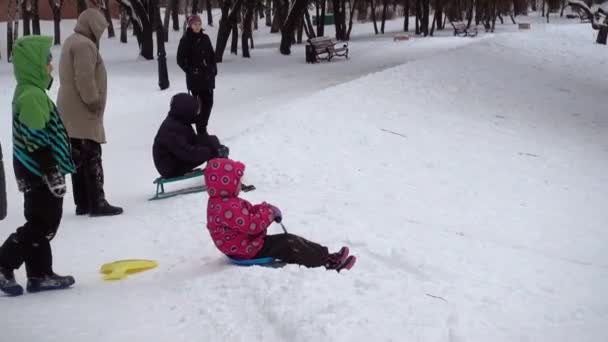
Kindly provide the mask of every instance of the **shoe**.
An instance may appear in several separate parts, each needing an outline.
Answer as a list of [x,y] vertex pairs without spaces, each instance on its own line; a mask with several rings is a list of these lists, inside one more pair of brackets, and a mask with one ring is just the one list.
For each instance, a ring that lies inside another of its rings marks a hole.
[[354,255],[350,255],[352,256],[347,257],[343,263],[335,269],[339,272],[344,269],[349,270],[353,267],[356,262],[356,258]]
[[76,214],[77,216],[88,215],[90,213],[89,209],[81,206],[77,206],[76,209]]
[[40,277],[32,277],[28,279],[27,286],[27,292],[34,293],[44,291],[52,290],[65,289],[73,285],[76,282],[72,276],[60,276],[54,273],[53,274]]
[[23,294],[23,287],[17,283],[14,277],[14,272],[5,268],[0,267],[0,291],[4,292],[7,296],[19,296]]
[[336,269],[341,265],[343,264],[346,259],[349,255],[349,248],[345,246],[344,245],[337,253],[333,253],[328,256],[328,259],[326,264],[326,268],[331,269]]
[[119,207],[117,207],[110,205],[104,198],[96,208],[90,210],[89,215],[93,217],[108,216],[112,216],[119,215],[123,213],[123,209]]

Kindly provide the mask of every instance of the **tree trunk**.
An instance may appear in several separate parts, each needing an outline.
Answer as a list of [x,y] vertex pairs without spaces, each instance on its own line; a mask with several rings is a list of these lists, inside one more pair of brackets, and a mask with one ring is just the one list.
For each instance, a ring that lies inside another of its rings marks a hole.
[[15,19],[15,1],[9,0],[8,3],[8,7],[7,30],[7,61],[10,62],[12,61],[12,56],[13,42],[14,32],[13,34]]
[[29,0],[20,0],[21,6],[21,13],[23,24],[23,36],[29,36],[31,33],[30,27],[31,11]]
[[308,1],[306,0],[294,0],[293,4],[281,31],[282,36],[281,39],[280,52],[284,55],[289,55],[291,52],[290,48],[291,48],[292,41],[296,27],[300,20],[302,18],[307,7]]
[[273,5],[274,12],[274,16],[272,22],[271,29],[270,33],[276,33],[280,32],[282,24],[282,20],[284,19],[282,15],[284,5],[283,0],[274,0],[274,7]]
[[222,17],[221,17],[217,36],[216,51],[216,62],[221,63],[223,59],[223,56],[233,25],[232,26],[233,21],[236,25],[236,15],[242,6],[243,0],[237,0],[232,7],[230,1],[225,1],[222,7]]
[[304,25],[304,16],[302,16],[299,21],[297,28],[296,40],[296,44],[302,44],[302,40]]
[[145,5],[144,0],[118,0],[121,4],[125,6],[127,12],[133,26],[133,31],[137,38],[140,49],[140,55],[148,60],[154,60],[153,41],[153,31],[154,17],[150,15]]
[[432,36],[434,35],[435,27],[437,20],[437,12],[434,13],[433,18],[430,30],[430,36]]
[[378,27],[377,26],[376,13],[376,9],[374,0],[370,0],[371,4],[371,16],[374,28],[374,31],[376,35],[379,33]]
[[163,24],[163,29],[164,35],[163,40],[164,38],[164,42],[168,42],[169,38],[169,27],[171,16],[173,5],[173,3],[178,0],[167,0],[167,4],[165,8]]
[[421,8],[421,0],[414,0],[415,2],[415,18],[416,16],[415,25],[415,33],[416,35],[420,35],[421,31],[420,32],[420,28]]
[[231,54],[238,55],[238,36],[239,32],[238,27],[238,21],[236,20],[232,23],[231,32],[231,38],[232,36],[231,43]]
[[77,14],[80,15],[83,11],[87,9],[87,5],[86,0],[76,0],[77,8]]
[[128,31],[129,19],[126,8],[121,4],[120,7],[120,19],[121,27],[120,42],[123,43],[127,43],[128,41]]
[[596,43],[599,44],[607,45],[608,31],[608,26],[600,26],[600,27],[597,38]]
[[307,32],[308,38],[315,38],[316,36],[314,28],[309,14],[307,10],[306,12],[305,10],[304,15],[307,28]]
[[242,46],[242,53],[244,58],[250,58],[249,44],[249,40],[252,35],[252,21],[254,12],[254,8],[255,4],[254,0],[248,0],[246,7],[246,11],[245,16],[243,21]]
[[159,0],[152,0],[149,11],[150,11],[150,21],[153,22],[156,29],[157,52],[158,74],[158,84],[160,89],[163,90],[169,88],[170,84],[168,76],[166,57],[165,44],[165,37],[163,24],[161,19],[160,10]]
[[380,31],[383,35],[385,32],[385,25],[387,14],[387,12],[388,0],[383,0],[383,9],[381,21],[381,27]]
[[109,0],[102,0],[102,9],[107,22],[108,22],[108,37],[111,38],[115,37],[115,32],[112,19],[110,13],[109,4]]
[[60,45],[61,43],[61,24],[60,26],[61,18],[61,7],[62,9],[63,0],[49,0],[49,4],[51,9],[52,9],[53,14],[54,26],[54,45]]
[[444,4],[442,0],[437,0],[436,3],[437,9],[436,7],[435,13],[436,11],[436,22],[437,30],[441,30],[445,29],[444,25],[443,24],[444,8]]
[[[171,11],[171,19],[172,21],[173,31],[179,31],[180,27],[179,20],[179,0],[172,0],[170,1]],[[168,36],[168,31],[167,34]]]
[[423,16],[421,21],[422,25],[422,29],[424,36],[428,36],[429,34],[430,29],[429,25],[430,7],[430,0],[422,0],[423,7],[422,10],[422,14]]
[[358,0],[349,0],[349,19],[348,28],[346,33],[346,37],[345,37],[347,41],[350,40],[350,37],[353,25],[353,19],[355,11],[355,10]]
[[408,32],[409,30],[409,25],[410,7],[410,0],[405,0],[404,11],[404,32]]
[[206,4],[207,16],[208,26],[213,27],[213,20],[212,9],[212,5],[211,0],[206,0]]
[[30,0],[31,2],[32,25],[32,30],[34,35],[40,35],[40,27],[39,6],[39,0]]
[[317,37],[321,37],[325,36],[324,31],[325,26],[326,8],[327,3],[325,2],[328,0],[320,0],[321,7],[321,11],[320,16],[317,17]]
[[267,27],[271,27],[272,25],[272,5],[273,1],[271,0],[266,0],[265,13],[265,23]]
[[198,0],[192,0],[192,9],[191,14],[194,15],[199,13],[198,2]]

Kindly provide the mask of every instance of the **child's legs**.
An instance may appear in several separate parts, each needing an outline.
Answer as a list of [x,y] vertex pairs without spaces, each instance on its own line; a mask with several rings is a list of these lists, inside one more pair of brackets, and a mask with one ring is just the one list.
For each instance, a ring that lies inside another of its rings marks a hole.
[[25,262],[28,277],[37,277],[52,273],[52,256],[50,242],[55,236],[61,220],[63,199],[53,196],[45,185],[40,185],[24,194],[24,214],[27,222],[14,233],[10,235],[0,249],[0,266],[6,267],[10,269],[17,269]]
[[327,247],[315,243],[293,234],[279,234],[275,235],[267,235],[264,239],[264,246],[256,256],[256,258],[269,257],[273,257],[287,263],[302,265],[308,267],[317,267],[324,266],[327,261],[329,253]]

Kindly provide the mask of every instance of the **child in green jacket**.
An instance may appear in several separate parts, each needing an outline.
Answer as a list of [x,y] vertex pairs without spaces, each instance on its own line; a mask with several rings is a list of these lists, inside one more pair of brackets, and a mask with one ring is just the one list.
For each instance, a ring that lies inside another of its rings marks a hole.
[[23,288],[15,280],[14,271],[25,263],[28,280],[27,287],[28,292],[35,292],[67,288],[74,284],[74,278],[70,276],[60,276],[54,273],[52,265],[52,254],[50,242],[56,234],[63,212],[63,197],[66,191],[65,175],[74,171],[68,136],[55,105],[45,92],[52,85],[52,56],[50,52],[53,38],[41,36],[32,36],[16,40],[13,52],[13,61],[14,73],[17,83],[12,103],[13,129],[13,162],[15,175],[19,189],[24,195],[24,213],[26,223],[9,236],[0,248],[0,291],[13,296],[23,294]]

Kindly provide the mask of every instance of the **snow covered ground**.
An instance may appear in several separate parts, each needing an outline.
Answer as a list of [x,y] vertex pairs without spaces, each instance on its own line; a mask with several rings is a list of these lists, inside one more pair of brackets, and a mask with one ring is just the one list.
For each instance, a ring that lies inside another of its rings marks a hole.
[[[206,194],[197,194],[148,203],[156,176],[151,157],[152,139],[174,93],[185,90],[184,77],[175,64],[176,35],[168,46],[171,89],[158,91],[155,61],[139,61],[134,42],[125,47],[116,40],[104,40],[102,48],[109,74],[109,106],[105,117],[109,143],[104,148],[106,191],[111,202],[126,207],[124,216],[94,219],[75,216],[70,193],[66,196],[64,218],[57,238],[53,241],[56,272],[74,274],[78,284],[68,291],[0,299],[2,341],[453,341],[608,341],[608,249],[607,213],[608,191],[608,48],[595,44],[591,25],[556,19],[549,25],[532,16],[532,31],[517,32],[512,25],[498,25],[496,34],[482,34],[475,39],[452,37],[448,31],[437,37],[394,43],[390,35],[374,37],[369,23],[355,26],[350,59],[306,66],[302,46],[295,47],[289,58],[278,54],[278,36],[259,31],[251,59],[227,55],[220,69],[210,129],[231,147],[231,156],[247,164],[246,179],[259,189],[245,195],[252,202],[267,200],[282,208],[287,229],[335,249],[346,243],[360,259],[352,271],[340,273],[289,266],[281,269],[243,268],[228,265],[210,241],[205,225]],[[104,283],[98,270],[101,263],[128,258],[158,259],[160,267],[120,282]],[[14,85],[10,65],[0,61],[0,132],[4,153],[10,155],[10,101]],[[20,197],[7,159],[9,217],[0,224],[1,239],[23,222]],[[397,32],[403,21],[389,22],[390,32]],[[64,38],[73,22],[64,21]],[[16,274],[24,284],[24,272]]]

